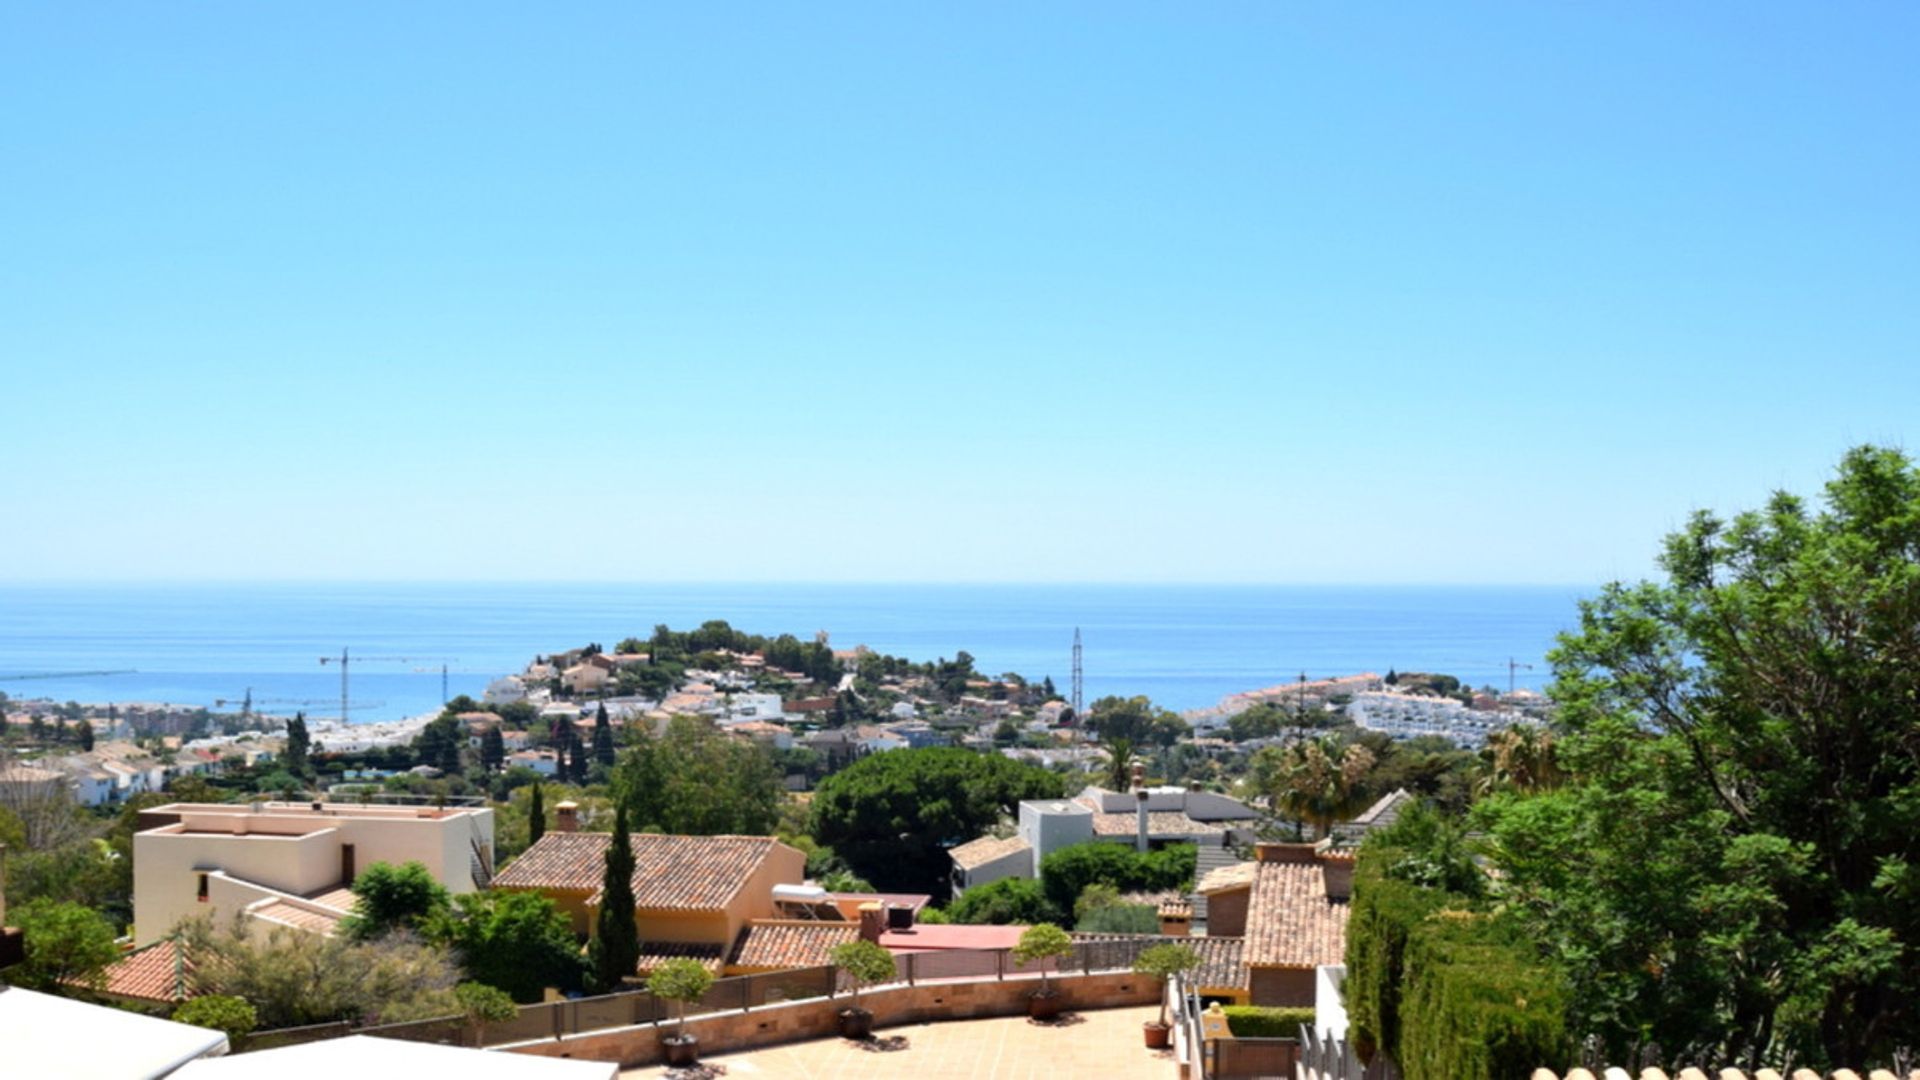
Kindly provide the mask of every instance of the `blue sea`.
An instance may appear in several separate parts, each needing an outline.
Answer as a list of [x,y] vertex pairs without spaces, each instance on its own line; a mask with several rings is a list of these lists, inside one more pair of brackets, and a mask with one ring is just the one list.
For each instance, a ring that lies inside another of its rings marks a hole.
[[[1518,684],[1538,688],[1548,679],[1544,655],[1558,632],[1574,624],[1583,587],[1397,587],[1016,585],[369,584],[0,585],[0,690],[15,698],[40,697],[94,703],[166,702],[233,709],[250,688],[259,711],[338,716],[339,667],[319,660],[350,648],[355,721],[390,719],[433,711],[442,703],[442,667],[450,693],[479,695],[490,678],[521,670],[533,656],[597,641],[609,648],[624,636],[646,637],[659,622],[681,630],[717,617],[754,634],[829,632],[835,648],[865,646],[922,661],[969,651],[981,671],[1051,678],[1067,692],[1075,627],[1083,634],[1086,701],[1108,694],[1143,695],[1180,710],[1211,706],[1227,694],[1295,680],[1392,669],[1448,672],[1478,685],[1506,686],[1509,658],[1532,667],[1518,671]],[[133,674],[19,680],[13,674],[131,669]]]

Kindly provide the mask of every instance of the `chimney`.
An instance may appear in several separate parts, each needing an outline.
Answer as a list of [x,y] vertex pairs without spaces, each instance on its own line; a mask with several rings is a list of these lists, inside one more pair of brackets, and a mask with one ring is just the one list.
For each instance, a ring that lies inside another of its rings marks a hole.
[[578,806],[576,802],[569,800],[558,803],[555,808],[556,821],[555,826],[556,831],[566,833],[573,833],[579,830]]
[[1321,868],[1326,898],[1330,901],[1345,902],[1351,898],[1356,853],[1350,850],[1335,850],[1330,841],[1322,841],[1316,848],[1316,854]]
[[1157,911],[1161,936],[1190,937],[1192,922],[1192,908],[1190,903],[1184,900],[1173,900],[1162,903]]
[[1311,843],[1287,843],[1264,842],[1255,844],[1255,862],[1315,864],[1320,861],[1315,849],[1315,845]]
[[1136,850],[1142,854],[1149,850],[1149,795],[1144,782],[1145,767],[1143,762],[1136,761],[1132,767],[1132,786],[1136,801],[1137,825]]
[[886,928],[886,913],[884,904],[877,901],[868,901],[859,906],[859,936],[861,940],[877,943]]

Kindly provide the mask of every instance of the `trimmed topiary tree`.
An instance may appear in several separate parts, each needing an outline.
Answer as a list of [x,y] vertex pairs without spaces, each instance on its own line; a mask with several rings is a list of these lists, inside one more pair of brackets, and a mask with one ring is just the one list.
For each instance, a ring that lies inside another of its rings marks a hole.
[[1047,961],[1071,955],[1073,946],[1070,936],[1059,927],[1049,923],[1041,923],[1027,928],[1009,955],[1022,966],[1039,961],[1043,985],[1038,996],[1049,997],[1053,995]]
[[1161,1008],[1158,1024],[1164,1030],[1168,1025],[1165,988],[1167,980],[1175,976],[1191,971],[1200,965],[1201,959],[1193,949],[1185,945],[1166,943],[1145,948],[1135,960],[1134,971],[1155,978],[1163,988],[1160,996]]
[[675,1004],[676,1028],[670,1042],[685,1045],[690,1041],[685,1032],[686,1007],[699,999],[712,987],[714,975],[698,961],[688,958],[675,958],[663,962],[651,972],[646,982],[647,991],[659,999]]

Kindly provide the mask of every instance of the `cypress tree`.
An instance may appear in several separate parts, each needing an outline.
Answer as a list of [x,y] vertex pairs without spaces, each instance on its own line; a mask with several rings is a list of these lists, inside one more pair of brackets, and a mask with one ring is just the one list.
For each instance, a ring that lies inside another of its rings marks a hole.
[[535,782],[530,800],[529,825],[530,844],[539,842],[546,830],[544,800],[541,784]]
[[84,719],[79,721],[78,736],[79,746],[82,752],[90,752],[94,749],[95,738],[91,722]]
[[482,736],[481,755],[483,765],[489,771],[498,771],[504,763],[505,757],[504,738],[497,725],[486,729]]
[[602,993],[619,989],[622,978],[636,973],[640,948],[634,910],[636,905],[631,883],[636,862],[631,847],[626,807],[623,801],[617,806],[614,830],[606,854],[601,906],[594,954],[596,977]]
[[615,746],[609,718],[603,702],[597,707],[593,733],[593,758],[603,766],[612,767],[616,760]]
[[296,775],[304,775],[308,772],[310,743],[310,736],[302,713],[296,713],[295,717],[286,724],[285,757],[288,771]]

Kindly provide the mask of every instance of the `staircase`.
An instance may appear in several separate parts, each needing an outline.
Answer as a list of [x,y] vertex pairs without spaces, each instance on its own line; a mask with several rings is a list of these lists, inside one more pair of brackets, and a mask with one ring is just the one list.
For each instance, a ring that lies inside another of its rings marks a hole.
[[490,886],[492,871],[491,853],[482,844],[479,835],[474,835],[470,837],[471,857],[471,869],[472,879],[477,889],[484,890]]

